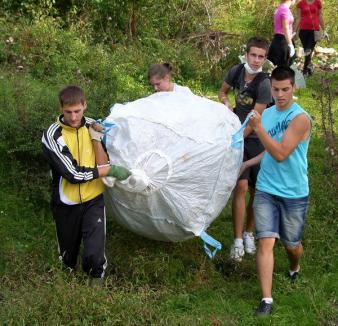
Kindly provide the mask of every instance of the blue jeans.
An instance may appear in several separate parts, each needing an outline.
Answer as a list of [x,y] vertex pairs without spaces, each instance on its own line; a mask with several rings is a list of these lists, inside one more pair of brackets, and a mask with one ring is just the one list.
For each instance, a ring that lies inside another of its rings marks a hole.
[[280,239],[286,247],[297,247],[300,243],[303,232],[306,213],[307,213],[309,205],[309,196],[301,198],[292,199],[270,194],[256,190],[253,205],[255,221],[256,235],[256,239],[270,237]]

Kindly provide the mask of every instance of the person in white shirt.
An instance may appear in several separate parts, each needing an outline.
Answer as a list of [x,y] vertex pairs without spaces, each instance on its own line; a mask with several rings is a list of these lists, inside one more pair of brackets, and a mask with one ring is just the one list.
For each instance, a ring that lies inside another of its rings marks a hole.
[[177,92],[181,92],[186,93],[193,94],[191,90],[187,87],[178,85],[172,81],[172,65],[169,63],[164,63],[162,64],[152,64],[148,71],[148,78],[149,82],[153,87],[156,92],[171,92],[169,91]]

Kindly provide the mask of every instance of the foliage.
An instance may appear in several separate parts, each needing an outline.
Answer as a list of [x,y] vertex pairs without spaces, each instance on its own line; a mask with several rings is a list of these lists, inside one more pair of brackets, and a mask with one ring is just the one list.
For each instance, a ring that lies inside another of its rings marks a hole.
[[65,22],[69,24],[76,24],[79,20],[84,21],[89,21],[95,36],[98,40],[111,42],[114,43],[142,36],[146,37],[153,36],[166,39],[184,35],[189,33],[203,30],[209,23],[207,12],[207,8],[204,2],[196,0],[184,1],[180,0],[166,1],[134,0],[92,0],[84,2],[76,0],[69,2],[65,1],[45,0],[33,1],[29,0],[23,1],[10,1],[2,0],[2,7],[6,15],[16,14],[23,15],[33,20],[40,20],[46,17],[59,17]]
[[328,160],[331,162],[333,171],[335,171],[338,180],[338,148],[337,127],[336,120],[338,119],[337,102],[338,93],[337,88],[338,87],[337,80],[337,74],[331,73],[326,73],[318,77],[314,80],[316,86],[315,91],[312,95],[318,102],[321,114],[321,127],[325,141],[326,149],[328,156]]
[[24,15],[31,18],[39,18],[45,16],[56,14],[56,11],[54,7],[56,0],[36,0],[38,1],[32,0],[21,1],[13,0],[2,0],[0,3],[0,7],[6,15],[10,15],[14,13],[21,15]]
[[144,0],[140,1],[130,0],[119,1],[105,0],[92,0],[91,3],[97,16],[94,19],[95,30],[102,30],[101,36],[105,34],[114,42],[120,40],[125,36],[130,39],[134,39],[137,36],[150,36],[170,38],[185,34],[198,29],[200,24],[203,24],[204,17],[204,13],[201,1],[189,1],[187,2],[178,0],[174,1],[156,1]]
[[325,22],[325,28],[326,28],[330,35],[330,39],[329,46],[333,46],[333,44],[337,44],[338,42],[338,23],[337,25],[338,10],[337,3],[333,0],[326,0],[324,3],[323,13],[323,17]]

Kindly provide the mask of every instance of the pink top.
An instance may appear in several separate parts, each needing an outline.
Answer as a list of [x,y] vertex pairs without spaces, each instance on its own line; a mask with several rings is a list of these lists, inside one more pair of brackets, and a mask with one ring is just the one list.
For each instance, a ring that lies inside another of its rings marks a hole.
[[279,5],[274,13],[274,33],[276,34],[280,34],[284,35],[283,26],[282,22],[284,18],[287,22],[289,27],[290,34],[291,36],[293,32],[292,27],[294,20],[294,18],[288,6],[283,3],[284,4]]
[[319,30],[319,17],[320,11],[322,7],[321,2],[320,0],[316,0],[311,4],[304,0],[302,0],[297,4],[297,8],[300,9],[300,29],[303,30]]

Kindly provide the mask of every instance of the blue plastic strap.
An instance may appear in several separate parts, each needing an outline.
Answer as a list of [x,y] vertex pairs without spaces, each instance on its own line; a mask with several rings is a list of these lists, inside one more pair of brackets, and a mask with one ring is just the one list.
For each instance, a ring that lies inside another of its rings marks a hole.
[[252,112],[250,112],[243,123],[239,130],[233,135],[232,136],[232,140],[231,147],[238,149],[240,149],[244,140],[243,141],[243,137],[244,131],[247,126],[249,122],[249,119],[255,114]]
[[96,121],[97,123],[101,124],[104,128],[102,132],[104,135],[103,139],[103,143],[106,144],[106,140],[107,134],[112,128],[116,127],[116,124],[112,123],[107,123],[109,122],[102,121],[102,119],[100,119]]
[[[221,243],[213,238],[204,231],[200,234],[200,238],[203,240],[204,244],[204,248],[205,252],[211,260],[212,259],[213,259],[218,251],[221,250],[222,246]],[[212,252],[209,246],[210,246],[216,249],[213,250]]]

